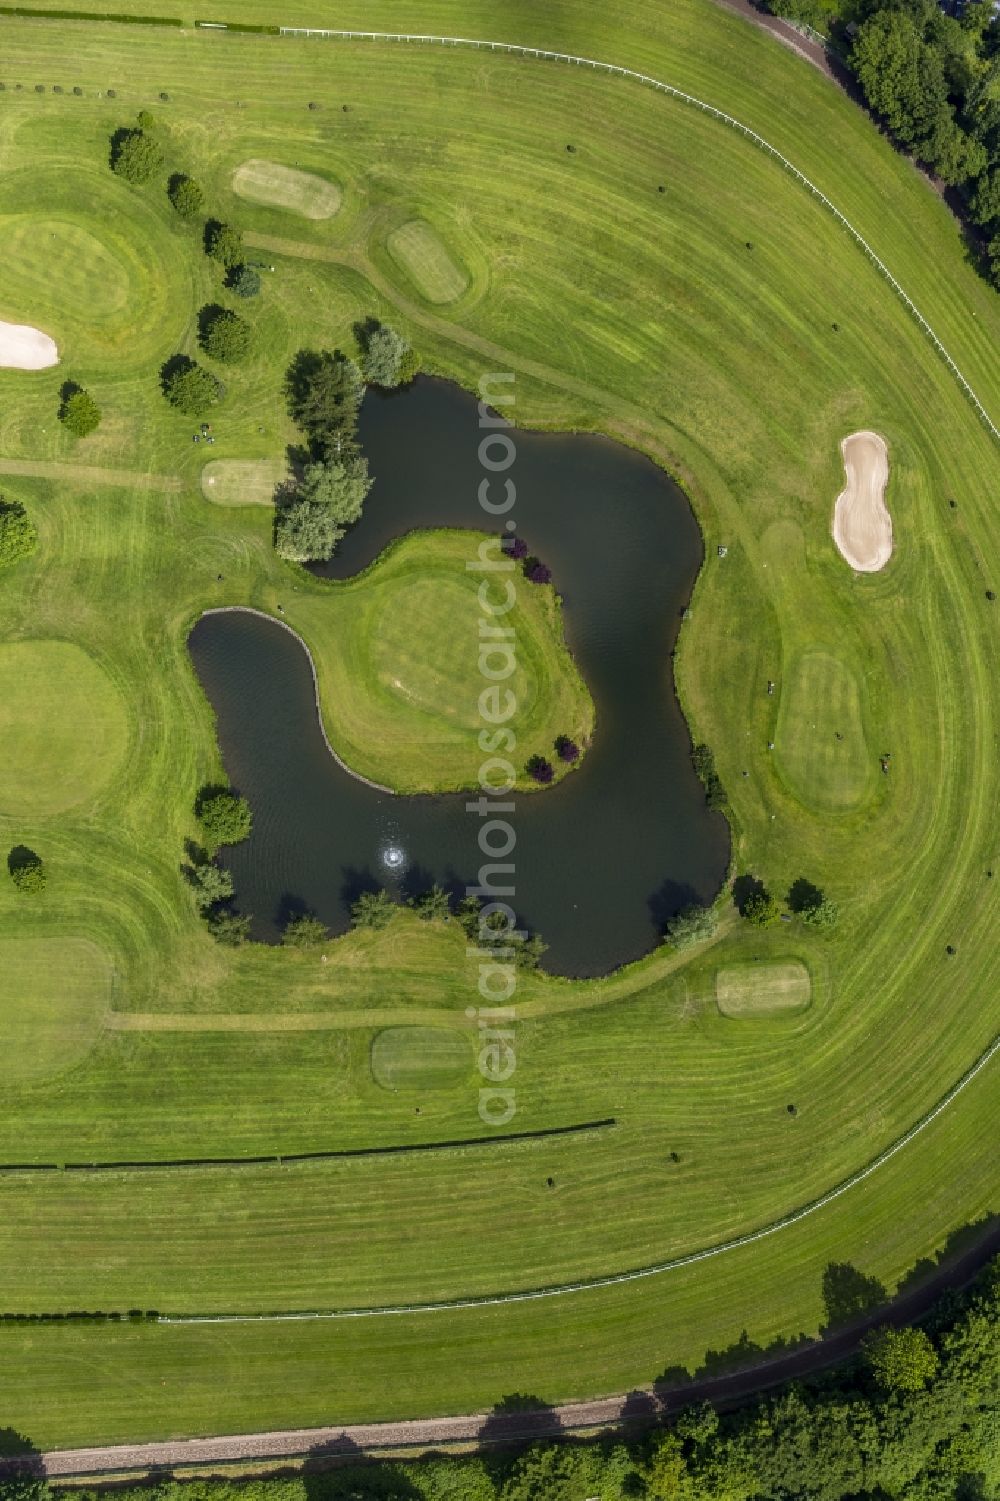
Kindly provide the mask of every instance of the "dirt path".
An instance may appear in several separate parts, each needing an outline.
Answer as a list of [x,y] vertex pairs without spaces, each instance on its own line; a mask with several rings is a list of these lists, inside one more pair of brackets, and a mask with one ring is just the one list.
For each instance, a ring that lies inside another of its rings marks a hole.
[[182,490],[182,482],[179,477],[118,469],[49,462],[0,458],[0,474],[47,479],[78,485],[118,487],[133,489],[175,492]]

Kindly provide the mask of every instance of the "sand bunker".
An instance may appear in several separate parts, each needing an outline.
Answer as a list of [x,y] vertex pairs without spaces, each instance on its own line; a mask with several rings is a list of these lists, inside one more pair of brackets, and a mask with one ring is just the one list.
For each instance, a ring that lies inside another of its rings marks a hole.
[[869,431],[859,431],[842,440],[841,448],[847,484],[836,500],[832,531],[836,546],[849,565],[857,572],[875,572],[883,568],[891,556],[893,544],[891,517],[883,500],[889,472],[887,445],[879,434]]
[[239,196],[261,204],[288,209],[309,219],[320,220],[332,217],[340,208],[341,194],[337,186],[313,173],[292,168],[264,159],[250,159],[241,164],[233,174],[233,189]]
[[49,336],[30,326],[14,324],[0,321],[0,367],[27,370],[38,370],[48,368],[58,363],[59,357],[57,345]]

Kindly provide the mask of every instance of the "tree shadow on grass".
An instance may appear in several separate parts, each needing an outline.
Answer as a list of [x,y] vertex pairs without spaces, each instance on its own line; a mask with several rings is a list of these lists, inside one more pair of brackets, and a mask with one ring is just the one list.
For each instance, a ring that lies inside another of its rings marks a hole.
[[45,1471],[41,1454],[36,1446],[26,1435],[11,1427],[1,1427],[0,1432],[0,1492],[7,1501],[41,1501],[47,1490],[44,1480]]
[[826,1314],[826,1323],[821,1329],[821,1334],[828,1335],[890,1301],[888,1290],[878,1278],[863,1273],[849,1262],[830,1262],[824,1270],[822,1280],[822,1296]]
[[354,1501],[362,1496],[373,1501],[420,1501],[424,1494],[408,1476],[406,1467],[394,1461],[369,1457],[348,1434],[343,1433],[312,1447],[301,1470],[305,1501]]
[[765,890],[764,883],[758,878],[748,873],[736,877],[732,884],[733,902],[741,916],[745,915],[746,906],[752,896],[762,894]]

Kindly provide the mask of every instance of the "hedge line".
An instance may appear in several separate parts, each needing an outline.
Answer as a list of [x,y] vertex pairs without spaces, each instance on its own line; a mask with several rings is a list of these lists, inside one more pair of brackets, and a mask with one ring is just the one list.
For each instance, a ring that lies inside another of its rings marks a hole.
[[115,1172],[136,1170],[194,1168],[243,1167],[297,1163],[315,1161],[333,1161],[364,1157],[411,1154],[470,1147],[487,1147],[521,1141],[544,1139],[610,1128],[618,1124],[615,1117],[528,1131],[417,1143],[238,1157],[209,1157],[201,1158],[50,1163],[0,1163],[0,1174],[11,1173],[61,1171],[74,1172]]
[[170,26],[179,28],[183,26],[183,20],[174,17],[147,15],[133,15],[124,13],[79,11],[54,8],[42,8],[19,5],[0,4],[0,13],[19,17],[98,22],[104,21],[121,23]]

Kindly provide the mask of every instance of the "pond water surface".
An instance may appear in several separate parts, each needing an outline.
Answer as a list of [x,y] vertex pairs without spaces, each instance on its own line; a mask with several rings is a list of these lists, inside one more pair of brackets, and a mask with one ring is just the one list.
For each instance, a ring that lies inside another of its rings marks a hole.
[[[704,552],[685,494],[647,459],[605,438],[517,431],[515,465],[517,531],[550,566],[564,603],[566,637],[595,702],[597,725],[592,745],[580,768],[552,789],[514,797],[514,907],[525,928],[541,933],[549,946],[544,967],[578,977],[606,972],[656,946],[665,920],[691,900],[712,901],[725,875],[729,853],[728,825],[708,807],[692,766],[690,737],[674,693],[670,652]],[[317,720],[310,667],[301,644],[279,626],[251,613],[205,615],[189,637],[193,662],[216,712],[226,773],[255,809],[254,834],[224,857],[234,875],[239,909],[255,914],[254,936],[273,941],[290,911],[313,909],[335,933],[347,929],[350,903],[362,889],[382,886],[403,897],[437,882],[460,893],[477,881],[479,818],[466,811],[466,795],[396,796],[378,792],[345,772],[329,755]],[[391,540],[412,529],[445,526],[491,530],[478,503],[480,426],[476,399],[446,382],[421,378],[400,394],[365,396],[358,433],[375,481],[361,521],[322,572],[335,580],[367,567]],[[395,869],[385,859],[390,847],[403,853]]]

